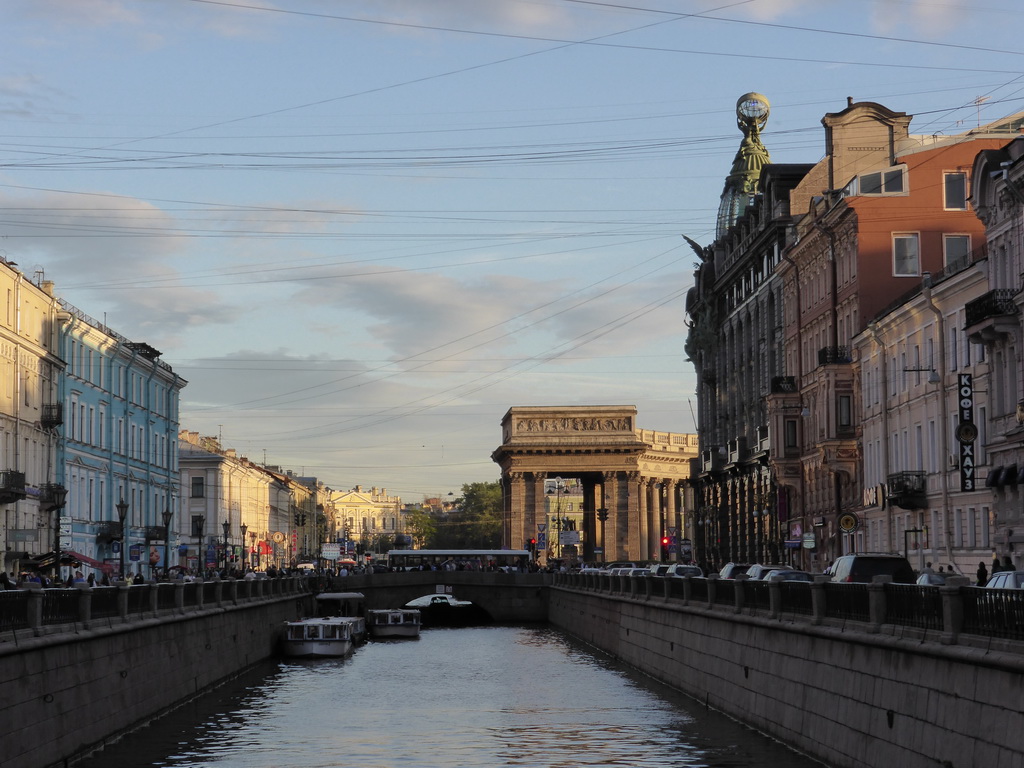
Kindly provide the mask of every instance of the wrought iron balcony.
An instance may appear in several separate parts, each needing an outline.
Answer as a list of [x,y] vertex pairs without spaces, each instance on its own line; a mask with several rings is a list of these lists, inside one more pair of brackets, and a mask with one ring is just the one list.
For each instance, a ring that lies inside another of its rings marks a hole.
[[771,393],[776,394],[797,393],[797,388],[796,379],[792,376],[778,376],[772,378],[770,383]]
[[818,353],[818,365],[852,364],[852,356],[849,347],[845,346],[833,346],[821,348]]
[[890,503],[905,509],[922,509],[927,507],[926,481],[927,473],[916,471],[906,471],[892,474],[887,477],[887,498]]
[[26,498],[26,489],[25,474],[14,470],[2,470],[0,473],[0,504],[12,503]]
[[1013,298],[1015,291],[1008,289],[995,289],[974,300],[967,302],[965,306],[965,317],[967,326],[971,326],[996,317],[1018,314],[1018,309]]
[[43,428],[50,429],[63,425],[63,404],[43,404],[42,409],[41,424]]
[[1019,309],[1014,299],[1015,291],[1007,289],[997,289],[965,304],[966,333],[972,342],[982,344],[990,344],[1017,334],[1020,330],[1019,317]]

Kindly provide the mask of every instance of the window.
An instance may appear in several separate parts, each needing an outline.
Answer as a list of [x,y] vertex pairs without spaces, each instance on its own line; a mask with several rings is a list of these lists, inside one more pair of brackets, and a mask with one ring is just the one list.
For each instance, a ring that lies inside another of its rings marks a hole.
[[838,426],[842,429],[847,429],[852,427],[852,396],[848,395],[840,395],[838,399]]
[[784,443],[785,447],[790,449],[798,447],[797,432],[797,421],[794,419],[786,419],[784,424],[785,434]]
[[191,484],[191,489],[190,496],[193,498],[202,498],[205,494],[205,486],[204,477],[200,476],[193,476],[190,478]]
[[967,210],[967,174],[963,172],[948,172],[944,174],[944,208],[947,210]]
[[916,277],[920,275],[919,243],[919,235],[915,233],[901,233],[893,235],[893,276],[909,276]]
[[943,235],[944,267],[953,264],[964,264],[968,263],[970,252],[970,236],[958,234]]
[[204,517],[202,516],[192,516],[191,521],[191,535],[194,537],[203,537]]
[[905,167],[901,166],[890,169],[861,175],[853,180],[843,192],[850,195],[885,195],[902,194],[907,190],[904,181]]

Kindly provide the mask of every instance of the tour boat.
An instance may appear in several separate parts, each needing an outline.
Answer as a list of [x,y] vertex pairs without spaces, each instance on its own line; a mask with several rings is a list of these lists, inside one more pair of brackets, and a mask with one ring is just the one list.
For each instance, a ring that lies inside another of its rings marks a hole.
[[351,634],[353,643],[359,644],[365,641],[367,636],[366,622],[364,617],[365,607],[365,599],[363,594],[359,592],[324,592],[316,595],[317,616],[324,618],[330,617],[342,619],[351,625]]
[[412,637],[418,637],[421,625],[421,615],[419,610],[407,609],[375,609],[367,612],[367,627],[371,636],[377,638]]
[[353,650],[352,623],[348,617],[326,617],[324,618],[308,618],[285,623],[285,630],[282,640],[282,649],[285,656],[294,657],[340,657],[349,654]]

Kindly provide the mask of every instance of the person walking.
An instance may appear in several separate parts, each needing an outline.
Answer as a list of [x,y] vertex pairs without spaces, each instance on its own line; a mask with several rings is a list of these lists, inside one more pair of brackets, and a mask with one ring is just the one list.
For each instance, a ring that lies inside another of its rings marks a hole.
[[984,587],[988,579],[988,573],[984,561],[980,562],[976,573],[977,579],[977,587]]

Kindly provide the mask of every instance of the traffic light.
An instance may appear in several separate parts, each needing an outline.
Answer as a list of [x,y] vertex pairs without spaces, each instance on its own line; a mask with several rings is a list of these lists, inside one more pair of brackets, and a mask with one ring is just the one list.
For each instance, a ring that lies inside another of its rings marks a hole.
[[537,541],[534,537],[528,540],[528,549],[531,554],[531,556],[535,555],[536,551]]
[[664,562],[668,560],[670,538],[664,535],[661,539],[661,560]]

